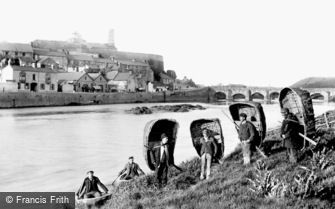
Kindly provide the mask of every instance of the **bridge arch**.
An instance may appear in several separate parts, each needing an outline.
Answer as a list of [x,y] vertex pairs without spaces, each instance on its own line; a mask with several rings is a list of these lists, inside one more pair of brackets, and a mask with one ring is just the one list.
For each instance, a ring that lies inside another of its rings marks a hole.
[[273,100],[278,100],[279,98],[279,92],[271,92],[269,96],[270,96],[270,100],[272,101]]
[[265,98],[265,97],[262,93],[258,92],[254,92],[251,96],[251,100],[254,101],[255,100],[259,100],[263,101]]
[[232,97],[234,102],[235,101],[245,101],[246,100],[246,96],[244,94],[240,93],[235,93]]
[[323,101],[325,100],[325,96],[321,93],[315,93],[311,94],[311,96],[312,100]]
[[219,91],[214,94],[216,100],[223,100],[227,99],[227,94],[226,93],[222,91]]

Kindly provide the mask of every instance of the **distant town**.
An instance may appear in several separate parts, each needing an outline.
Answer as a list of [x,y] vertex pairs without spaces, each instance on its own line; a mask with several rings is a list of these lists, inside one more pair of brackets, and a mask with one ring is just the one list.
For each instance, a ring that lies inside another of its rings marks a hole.
[[22,43],[10,43],[4,42],[0,43],[0,88],[1,92],[65,92],[69,93],[80,92],[148,92],[165,91],[184,90],[197,88],[197,86],[192,80],[185,77],[182,79],[178,79],[175,71],[171,70],[165,71],[163,57],[160,55],[120,51],[115,47],[114,38],[114,30],[109,30],[107,43],[90,43],[85,41],[79,33],[74,33],[72,38],[66,41],[44,40],[35,40],[28,44]]

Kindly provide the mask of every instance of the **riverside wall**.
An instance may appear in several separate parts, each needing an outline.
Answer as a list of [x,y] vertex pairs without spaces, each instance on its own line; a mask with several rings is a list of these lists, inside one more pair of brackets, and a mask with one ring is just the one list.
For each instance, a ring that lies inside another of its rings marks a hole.
[[130,93],[67,93],[57,92],[53,93],[45,92],[4,92],[0,93],[0,108],[21,108],[28,107],[57,106],[80,105],[107,104],[137,103],[148,103],[181,102],[205,102],[203,103],[213,102],[215,90],[209,88],[198,89],[185,91],[167,92],[162,92],[148,93],[144,92]]

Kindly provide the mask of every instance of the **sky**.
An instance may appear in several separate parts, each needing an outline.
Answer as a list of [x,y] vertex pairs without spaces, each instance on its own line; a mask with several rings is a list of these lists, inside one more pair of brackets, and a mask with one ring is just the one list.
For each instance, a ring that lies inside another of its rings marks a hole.
[[335,77],[335,1],[283,0],[279,1],[265,0],[232,0],[228,1],[220,0],[81,0],[0,0],[2,22],[1,20],[0,41],[17,42],[27,43],[35,39],[58,40],[68,40],[74,32],[79,32],[86,41],[107,43],[109,29],[113,28],[115,32],[115,41],[117,50],[159,54],[164,57],[165,70],[175,70],[179,78],[186,76],[193,79],[197,83],[208,85],[244,84],[251,86],[269,86],[282,87],[290,85],[301,79],[312,76]]

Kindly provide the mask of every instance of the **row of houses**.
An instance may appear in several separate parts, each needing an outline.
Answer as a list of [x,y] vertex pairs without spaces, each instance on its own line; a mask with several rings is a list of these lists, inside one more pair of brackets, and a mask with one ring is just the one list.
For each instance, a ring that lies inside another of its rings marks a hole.
[[[3,77],[7,80],[19,81],[17,84],[17,90],[44,91],[74,91],[78,92],[85,91],[93,92],[100,91],[104,92],[119,91],[155,91],[162,91],[188,88],[188,86],[178,81],[175,76],[163,72],[159,74],[159,80],[155,80],[152,68],[163,69],[163,60],[160,55],[156,55],[115,51],[117,50],[106,45],[83,43],[79,44],[59,41],[47,41],[39,40],[34,41],[30,44],[14,43],[0,43],[0,69],[4,72],[8,71],[7,66],[12,69],[14,77],[11,78]],[[1,89],[12,89],[13,82],[2,83],[1,85],[7,87]],[[41,81],[36,82],[36,78],[32,79],[33,75],[43,78]],[[46,76],[53,83],[48,82],[44,82]],[[21,78],[18,72],[21,72]]]
[[[95,49],[87,50],[83,50],[81,46],[73,47],[72,48],[66,47],[65,43],[55,41],[54,45],[48,46],[54,48],[37,48],[42,46],[33,42],[31,44],[15,43],[10,43],[4,42],[0,43],[0,67],[4,67],[9,61],[11,65],[31,66],[35,64],[39,64],[41,68],[48,67],[58,69],[62,69],[67,72],[81,72],[88,68],[105,69],[117,68],[121,71],[131,70],[134,71],[141,71],[150,69],[149,61],[151,57],[141,56],[124,56],[124,52],[115,51],[111,51],[108,53],[103,49],[99,50]],[[43,44],[43,46],[49,43],[49,41]],[[64,45],[62,46],[57,47],[57,45]]]
[[140,88],[139,82],[143,81],[137,78],[131,71],[127,72],[110,71],[105,74],[101,73],[73,72],[64,72],[49,68],[36,68],[29,66],[24,66],[10,65],[10,64],[0,70],[0,90],[4,92],[28,91],[41,92],[125,92],[148,91],[153,91],[153,85],[150,81],[144,86]]

